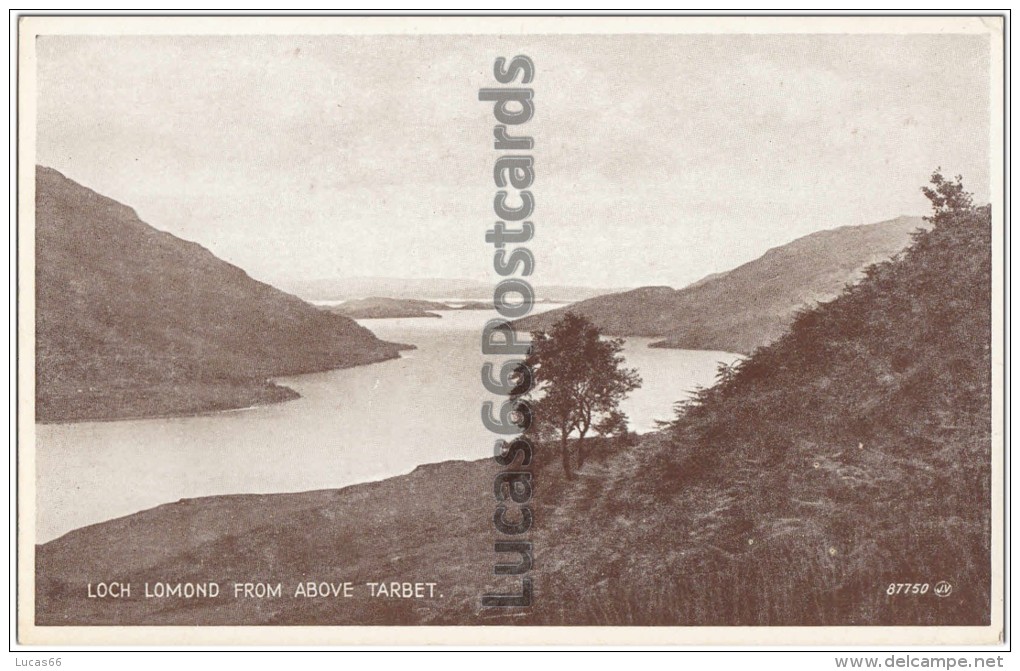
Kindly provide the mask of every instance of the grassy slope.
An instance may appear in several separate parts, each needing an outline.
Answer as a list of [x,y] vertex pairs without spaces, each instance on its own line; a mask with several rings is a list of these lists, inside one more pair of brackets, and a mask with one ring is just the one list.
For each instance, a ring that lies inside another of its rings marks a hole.
[[520,320],[517,327],[528,330],[547,329],[567,310],[586,316],[608,334],[623,336],[663,337],[658,346],[679,348],[716,350],[746,353],[779,337],[787,328],[799,308],[836,297],[847,282],[859,280],[863,267],[889,258],[909,244],[909,234],[924,222],[918,217],[901,217],[893,220],[862,226],[850,226],[814,233],[768,251],[761,257],[728,272],[715,274],[680,290],[664,287],[645,287],[626,292],[593,298],[570,306]]
[[[493,578],[492,462],[456,462],[422,467],[410,475],[336,491],[184,501],[73,532],[39,548],[37,598],[41,623],[226,623],[627,624],[768,625],[985,624],[989,610],[990,248],[988,213],[984,210],[938,226],[901,259],[873,267],[864,281],[836,300],[799,316],[789,333],[727,374],[667,431],[642,437],[636,445],[611,443],[594,452],[575,482],[563,481],[553,452],[539,449],[535,469],[535,607],[527,612],[479,613],[478,595],[505,581]],[[104,601],[84,598],[87,580],[228,580],[277,579],[292,590],[299,580],[425,580],[439,582],[445,597],[432,603],[370,599],[322,600]],[[889,582],[952,582],[952,597],[886,595]]]
[[[990,212],[985,208],[938,219],[934,231],[922,234],[902,259],[870,267],[866,279],[829,303],[801,314],[784,337],[758,351],[735,371],[721,373],[721,383],[703,393],[672,430],[677,455],[661,454],[650,479],[672,489],[715,484],[726,497],[711,517],[720,525],[714,543],[731,553],[728,571],[736,577],[728,603],[742,604],[731,620],[753,622],[812,618],[822,622],[985,623],[989,608],[990,440]],[[951,599],[888,597],[883,590],[890,582],[932,582],[947,580],[957,588]],[[775,598],[738,598],[743,581],[773,592]],[[678,575],[687,576],[694,570],[680,565]]]
[[134,210],[73,182],[54,170],[36,168],[36,329],[37,415],[40,421],[66,421],[177,414],[238,407],[295,397],[293,392],[265,381],[268,377],[297,374],[375,362],[397,356],[398,346],[382,341],[348,318],[319,311],[301,300],[255,280],[198,245],[157,230],[139,220]]

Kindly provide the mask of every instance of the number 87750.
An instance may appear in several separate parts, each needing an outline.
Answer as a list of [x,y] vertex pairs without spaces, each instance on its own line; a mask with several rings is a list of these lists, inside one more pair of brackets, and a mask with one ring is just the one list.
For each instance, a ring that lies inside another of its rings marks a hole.
[[888,595],[922,595],[928,592],[930,587],[929,583],[890,583],[886,591]]

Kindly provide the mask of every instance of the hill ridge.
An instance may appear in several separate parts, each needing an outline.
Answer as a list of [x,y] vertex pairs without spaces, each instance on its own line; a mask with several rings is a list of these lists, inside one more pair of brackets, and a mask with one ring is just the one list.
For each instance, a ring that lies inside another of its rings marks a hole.
[[760,256],[725,272],[711,274],[681,289],[665,287],[642,287],[625,292],[601,296],[516,321],[515,326],[523,330],[545,330],[567,310],[586,316],[609,335],[661,338],[651,346],[747,353],[779,337],[791,322],[799,308],[835,297],[847,283],[858,280],[866,265],[892,257],[909,244],[911,231],[925,224],[920,217],[902,216],[872,224],[844,226],[814,232],[769,249]]
[[297,397],[293,391],[269,382],[269,378],[371,363],[398,356],[400,346],[382,341],[350,319],[323,311],[250,276],[242,269],[222,260],[204,247],[142,222],[135,209],[81,185],[54,169],[36,166],[36,409],[38,422],[73,421],[176,415],[239,408]]

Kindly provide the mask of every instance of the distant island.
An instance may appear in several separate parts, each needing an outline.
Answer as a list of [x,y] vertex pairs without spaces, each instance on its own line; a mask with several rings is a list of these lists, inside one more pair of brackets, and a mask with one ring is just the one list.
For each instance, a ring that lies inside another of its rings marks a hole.
[[382,297],[369,297],[361,299],[352,299],[336,305],[319,305],[321,309],[346,316],[353,319],[412,318],[442,318],[434,311],[465,310],[494,310],[493,303],[470,301],[461,304],[413,299],[405,299]]
[[521,330],[545,330],[567,310],[585,316],[611,335],[663,338],[651,346],[684,349],[719,350],[746,354],[773,341],[786,331],[798,311],[837,296],[846,284],[858,281],[867,265],[891,258],[910,244],[912,232],[927,225],[922,218],[905,216],[884,222],[819,231],[767,251],[763,256],[729,271],[713,274],[680,290],[665,286],[644,287],[625,292],[588,299],[569,306],[518,320],[514,325]]
[[201,246],[156,229],[140,220],[133,209],[93,191],[41,165],[36,170],[36,420],[44,423],[193,414],[288,400],[298,396],[293,390],[270,382],[270,378],[368,364],[394,358],[407,346],[382,341],[347,316],[322,311],[300,299],[249,277],[243,270],[220,259]]
[[[449,279],[433,278],[427,279],[362,277],[358,278],[337,278],[313,280],[296,280],[282,283],[282,288],[310,301],[347,301],[358,299],[380,297],[448,302],[469,301],[492,301],[495,283],[461,279]],[[535,285],[536,302],[573,302],[620,291],[622,288],[561,285]]]

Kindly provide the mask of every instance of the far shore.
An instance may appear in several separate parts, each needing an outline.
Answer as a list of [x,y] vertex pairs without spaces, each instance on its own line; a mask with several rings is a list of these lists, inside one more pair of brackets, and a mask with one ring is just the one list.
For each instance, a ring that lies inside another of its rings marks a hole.
[[[193,380],[141,388],[93,389],[46,399],[47,404],[65,409],[61,416],[50,418],[36,418],[36,423],[46,425],[199,417],[246,410],[298,399],[302,395],[289,387],[267,379],[212,382]],[[397,346],[392,356],[382,356],[373,361],[298,372],[281,372],[277,377],[286,378],[379,363],[401,357],[399,352],[417,349],[415,345],[392,343]],[[37,399],[37,407],[44,404]]]
[[104,423],[113,422],[170,419],[175,419],[213,416],[237,413],[286,402],[300,398],[300,393],[290,387],[273,382],[269,382],[274,386],[292,394],[280,399],[268,399],[263,402],[259,402],[244,406],[230,407],[219,409],[200,410],[192,412],[185,412],[162,414],[147,414],[101,417],[79,420],[69,420],[47,421],[37,420],[36,424],[45,425],[57,425],[87,423]]

